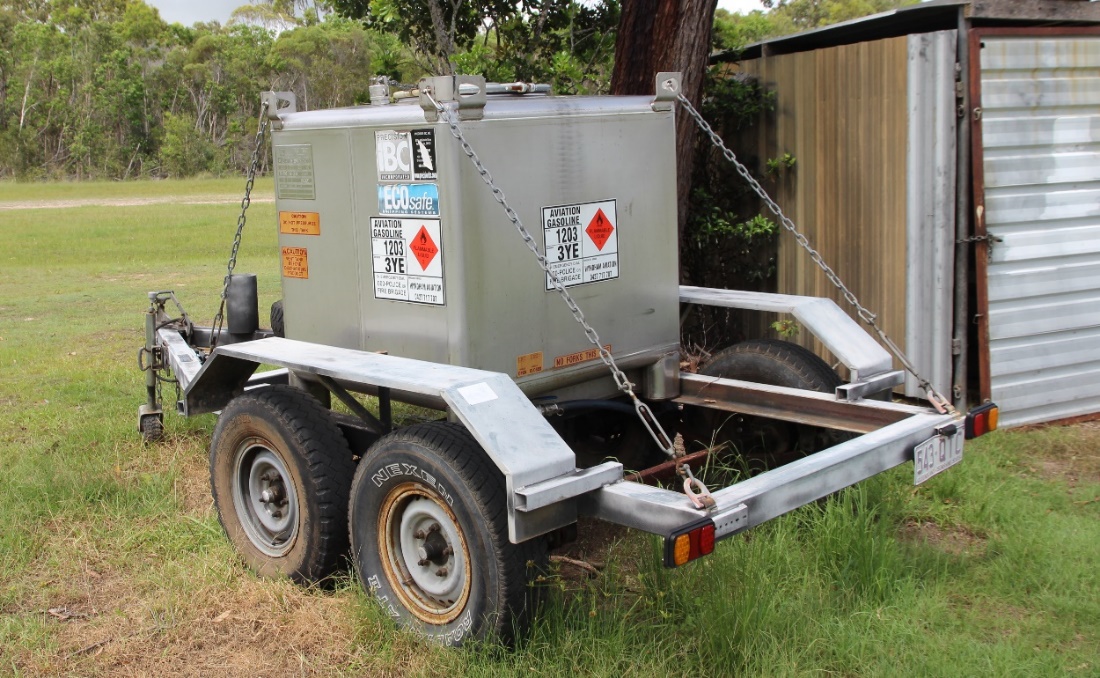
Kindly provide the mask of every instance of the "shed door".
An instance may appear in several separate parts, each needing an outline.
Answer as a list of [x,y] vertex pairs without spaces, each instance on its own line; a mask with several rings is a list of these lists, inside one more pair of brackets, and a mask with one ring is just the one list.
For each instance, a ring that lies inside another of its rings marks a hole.
[[1024,36],[1003,32],[981,35],[981,136],[983,151],[986,232],[1002,240],[993,243],[988,262],[988,360],[983,387],[1001,407],[1003,425],[1020,425],[1100,412],[1100,35],[1035,34]]

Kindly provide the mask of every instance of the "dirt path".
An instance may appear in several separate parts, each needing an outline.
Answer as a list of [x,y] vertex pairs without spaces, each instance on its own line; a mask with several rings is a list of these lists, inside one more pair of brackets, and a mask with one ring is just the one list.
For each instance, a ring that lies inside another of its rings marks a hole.
[[[95,206],[100,207],[125,207],[164,204],[193,205],[220,204],[231,204],[240,203],[240,196],[222,195],[200,195],[189,196],[124,197],[120,198],[87,198],[67,200],[13,201],[0,201],[0,211],[39,209],[53,209]],[[273,203],[275,198],[268,196],[255,196],[251,198],[251,203]]]

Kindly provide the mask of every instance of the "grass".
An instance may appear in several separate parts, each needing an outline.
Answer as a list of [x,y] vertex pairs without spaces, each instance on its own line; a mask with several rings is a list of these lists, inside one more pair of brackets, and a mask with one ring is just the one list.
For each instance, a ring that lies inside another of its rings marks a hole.
[[[213,417],[168,418],[166,442],[143,447],[136,432],[136,411],[144,392],[136,362],[147,290],[173,288],[200,323],[212,319],[237,215],[234,204],[177,206],[156,204],[0,211],[0,572],[0,675],[288,675],[775,675],[1096,676],[1100,669],[1100,425],[993,434],[969,446],[961,466],[914,489],[906,466],[718,545],[716,554],[674,572],[659,567],[657,545],[642,534],[612,532],[610,552],[593,542],[582,557],[607,563],[599,576],[586,579],[562,564],[544,582],[549,600],[526,641],[512,652],[482,646],[453,651],[427,646],[391,627],[350,576],[323,591],[258,579],[241,566],[220,530],[209,499],[206,458]],[[199,181],[116,184],[0,184],[0,201],[225,194],[232,201],[244,182]],[[279,295],[273,205],[259,201],[252,209],[237,270],[259,273],[262,310]],[[270,198],[270,182],[257,193]]]

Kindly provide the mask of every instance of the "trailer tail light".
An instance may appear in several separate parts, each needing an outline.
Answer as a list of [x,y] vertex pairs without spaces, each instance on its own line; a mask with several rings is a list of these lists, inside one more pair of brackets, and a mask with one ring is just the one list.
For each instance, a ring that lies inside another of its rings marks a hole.
[[965,422],[965,437],[969,440],[980,436],[997,429],[999,420],[999,410],[995,403],[987,403],[973,409],[967,414]]
[[702,522],[695,523],[674,532],[665,539],[665,567],[677,567],[713,552],[715,544],[715,526],[713,521],[705,518]]

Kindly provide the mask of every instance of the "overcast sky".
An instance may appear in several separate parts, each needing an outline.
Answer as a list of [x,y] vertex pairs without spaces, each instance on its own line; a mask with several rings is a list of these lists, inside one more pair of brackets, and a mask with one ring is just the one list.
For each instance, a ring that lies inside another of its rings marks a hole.
[[[243,4],[247,4],[247,0],[146,0],[147,4],[158,8],[162,19],[169,23],[180,23],[186,26],[190,26],[197,22],[218,20],[222,24],[226,23],[233,9]],[[719,0],[719,7],[735,12],[746,12],[756,9],[763,9],[759,0]]]

